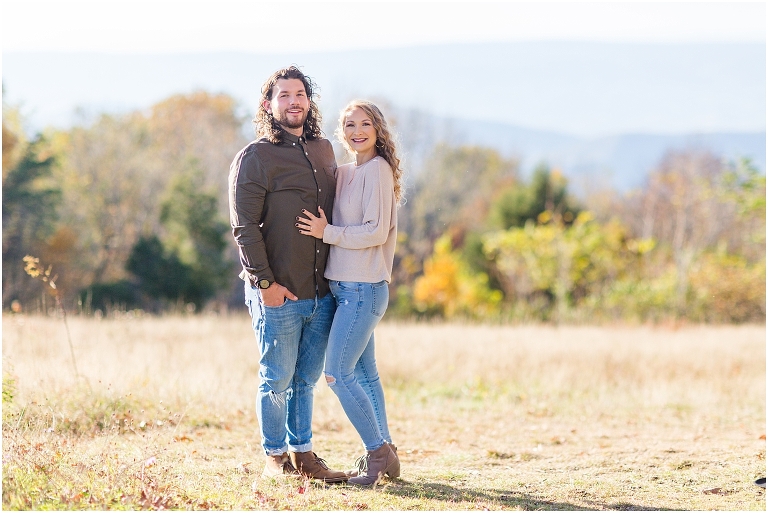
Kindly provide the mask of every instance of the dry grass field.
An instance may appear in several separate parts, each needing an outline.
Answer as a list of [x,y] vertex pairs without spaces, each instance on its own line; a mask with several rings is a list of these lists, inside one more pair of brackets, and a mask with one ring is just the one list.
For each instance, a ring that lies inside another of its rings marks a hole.
[[[765,475],[766,367],[765,326],[681,327],[576,327],[435,325],[386,323],[377,330],[377,352],[388,401],[391,428],[402,459],[402,476],[371,490],[303,482],[260,480],[262,457],[253,405],[257,386],[257,352],[248,316],[96,319],[69,318],[79,379],[75,375],[62,319],[8,315],[3,316],[3,509],[176,509],[429,510],[765,510],[765,492],[752,482]],[[347,469],[363,449],[330,389],[320,382],[316,390],[314,449],[334,467]]]

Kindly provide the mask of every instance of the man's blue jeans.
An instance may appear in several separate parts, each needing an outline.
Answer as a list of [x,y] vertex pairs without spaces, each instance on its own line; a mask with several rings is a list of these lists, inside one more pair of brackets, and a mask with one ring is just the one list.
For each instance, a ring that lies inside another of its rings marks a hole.
[[245,301],[251,315],[253,328],[258,341],[260,354],[259,369],[260,384],[256,405],[256,410],[261,429],[262,445],[267,455],[278,455],[287,451],[304,452],[312,450],[312,420],[314,387],[322,374],[328,338],[335,310],[335,301],[331,294],[319,298],[294,301],[286,300],[282,306],[270,307],[263,304],[260,289],[245,282]]
[[332,280],[328,283],[336,299],[337,307],[329,340],[325,368],[326,380],[338,398],[346,414],[360,436],[366,450],[372,451],[391,441],[387,420],[383,389],[378,373],[375,357],[374,329],[386,311],[389,297],[388,284],[384,281],[377,283],[341,282]]

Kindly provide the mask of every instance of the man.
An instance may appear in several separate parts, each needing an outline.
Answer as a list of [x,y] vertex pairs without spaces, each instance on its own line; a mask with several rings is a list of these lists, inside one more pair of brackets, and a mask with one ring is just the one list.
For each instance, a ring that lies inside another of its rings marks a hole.
[[322,374],[328,337],[335,310],[335,303],[324,274],[329,247],[318,239],[301,235],[295,225],[297,216],[305,209],[316,214],[319,205],[327,212],[332,212],[335,189],[335,159],[331,143],[322,137],[320,113],[315,101],[312,81],[294,66],[276,71],[264,84],[257,116],[257,138],[237,154],[230,168],[229,181],[230,218],[243,269],[240,276],[245,282],[245,301],[249,309],[260,352],[260,383],[256,407],[266,459],[263,475],[274,477],[298,472],[310,478],[331,482],[347,481],[346,473],[332,470],[312,451],[312,418],[314,386]]

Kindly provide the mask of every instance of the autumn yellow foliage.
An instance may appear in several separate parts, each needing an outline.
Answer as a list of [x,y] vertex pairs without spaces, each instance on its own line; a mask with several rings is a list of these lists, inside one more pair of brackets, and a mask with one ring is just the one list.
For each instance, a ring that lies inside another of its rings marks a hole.
[[488,276],[482,273],[473,273],[457,252],[452,250],[450,238],[446,234],[436,241],[433,255],[424,263],[424,274],[414,283],[414,301],[418,311],[430,314],[440,314],[448,318],[459,316],[474,318],[487,318],[498,311],[503,296],[500,291],[491,290],[488,284]]

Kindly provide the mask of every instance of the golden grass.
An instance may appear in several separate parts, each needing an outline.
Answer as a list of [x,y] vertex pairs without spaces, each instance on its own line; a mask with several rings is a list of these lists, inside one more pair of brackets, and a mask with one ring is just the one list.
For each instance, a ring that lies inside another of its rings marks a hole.
[[[391,429],[404,465],[402,476],[373,491],[295,482],[277,483],[258,479],[262,458],[253,406],[257,385],[257,351],[248,317],[125,318],[117,320],[69,319],[81,380],[75,379],[61,319],[5,315],[3,319],[3,387],[15,395],[3,408],[3,505],[5,509],[179,508],[184,509],[709,509],[724,510],[765,509],[764,491],[751,483],[765,474],[765,326],[684,327],[679,329],[644,327],[505,327],[386,323],[377,329],[377,356],[388,399]],[[314,418],[315,450],[337,468],[347,468],[363,448],[330,389],[318,384]]]

